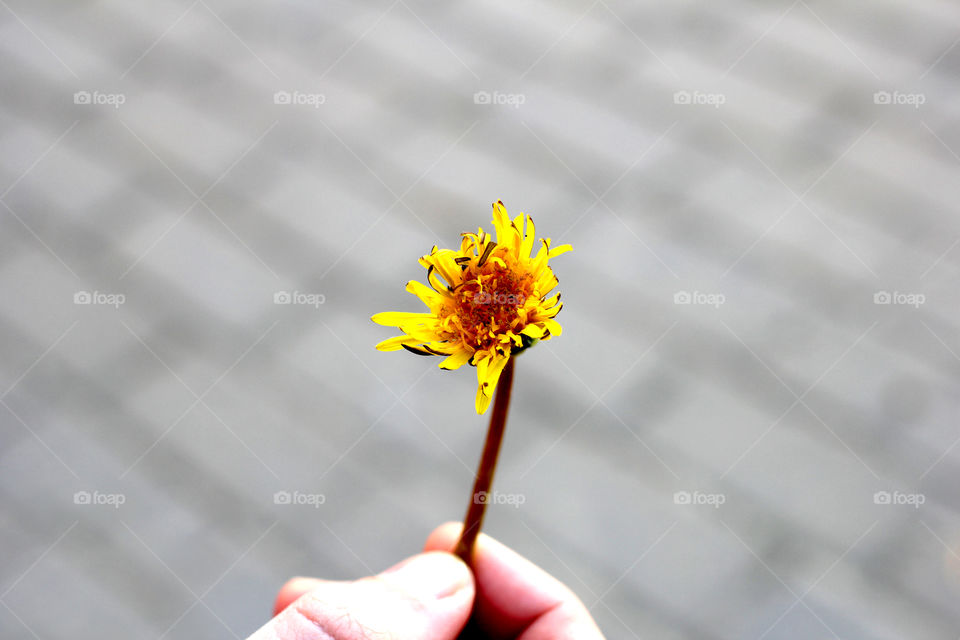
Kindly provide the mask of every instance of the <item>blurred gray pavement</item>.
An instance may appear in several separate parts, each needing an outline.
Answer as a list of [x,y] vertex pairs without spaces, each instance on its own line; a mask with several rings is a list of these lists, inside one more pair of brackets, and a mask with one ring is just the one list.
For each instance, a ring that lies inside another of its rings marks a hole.
[[474,413],[475,372],[442,373],[433,360],[373,350],[391,331],[368,321],[378,311],[420,309],[403,284],[425,274],[415,261],[433,245],[455,246],[462,231],[490,226],[490,202],[533,215],[540,233],[575,248],[554,262],[565,304],[562,337],[528,351],[518,362],[515,398],[485,530],[567,582],[588,605],[608,637],[668,640],[955,639],[960,637],[960,318],[960,128],[960,5],[948,2],[455,2],[32,2],[3,0],[0,9],[0,638],[245,638],[268,619],[275,591],[291,574],[350,579],[375,572],[418,550],[434,526],[463,516],[487,421]]

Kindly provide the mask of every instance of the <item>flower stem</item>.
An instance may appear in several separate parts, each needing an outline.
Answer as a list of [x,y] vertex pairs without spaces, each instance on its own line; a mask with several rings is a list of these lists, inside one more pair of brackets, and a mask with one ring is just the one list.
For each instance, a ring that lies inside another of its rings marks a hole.
[[475,542],[481,528],[489,496],[499,452],[505,428],[511,394],[514,370],[514,357],[510,357],[502,372],[495,392],[493,409],[483,450],[468,508],[464,521],[464,527],[454,553],[472,568],[472,558]]

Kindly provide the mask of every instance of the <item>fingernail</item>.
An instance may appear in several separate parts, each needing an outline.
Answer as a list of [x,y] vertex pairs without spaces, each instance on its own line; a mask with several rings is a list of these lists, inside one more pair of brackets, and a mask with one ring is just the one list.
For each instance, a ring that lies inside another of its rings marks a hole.
[[401,588],[412,595],[421,599],[440,599],[452,596],[472,582],[472,577],[469,570],[464,563],[450,554],[441,552],[429,552],[412,557],[389,569],[381,574],[381,578]]

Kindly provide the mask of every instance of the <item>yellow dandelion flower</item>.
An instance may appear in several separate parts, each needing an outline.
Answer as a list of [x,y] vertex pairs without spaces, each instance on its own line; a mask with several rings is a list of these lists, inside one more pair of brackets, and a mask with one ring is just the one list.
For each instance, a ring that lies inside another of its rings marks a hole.
[[541,239],[542,245],[534,256],[535,229],[532,217],[521,214],[511,220],[502,202],[492,205],[496,241],[481,228],[475,233],[463,233],[460,250],[434,248],[418,261],[427,271],[428,286],[416,281],[409,281],[405,290],[418,296],[430,310],[426,313],[386,312],[371,316],[375,323],[399,328],[405,334],[379,342],[376,348],[382,351],[406,350],[416,354],[446,356],[439,364],[440,368],[454,370],[468,363],[476,367],[478,378],[476,409],[482,415],[489,405],[501,373],[509,358],[539,341],[560,335],[561,327],[555,318],[562,306],[559,293],[547,297],[559,283],[547,261],[571,249],[570,244],[551,248],[550,239]]

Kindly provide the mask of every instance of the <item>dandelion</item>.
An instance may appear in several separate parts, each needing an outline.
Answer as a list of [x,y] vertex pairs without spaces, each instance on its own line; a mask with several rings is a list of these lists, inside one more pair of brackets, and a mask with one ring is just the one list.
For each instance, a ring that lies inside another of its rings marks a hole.
[[377,349],[384,351],[406,350],[423,356],[444,356],[439,368],[453,370],[469,363],[477,368],[478,384],[475,404],[478,415],[486,412],[501,374],[511,358],[538,341],[561,335],[562,328],[555,318],[562,306],[559,293],[548,297],[559,283],[547,261],[571,249],[570,244],[551,248],[550,238],[544,239],[536,254],[531,256],[535,241],[535,228],[532,218],[522,214],[511,220],[502,202],[492,205],[496,241],[481,228],[475,233],[463,233],[460,250],[434,248],[418,262],[427,269],[427,285],[411,280],[405,289],[420,298],[430,311],[425,313],[391,312],[378,313],[371,318],[375,323],[399,328],[405,334],[379,342]]
[[425,313],[387,312],[374,315],[371,320],[381,325],[398,327],[404,334],[378,343],[377,349],[384,351],[406,350],[419,355],[444,357],[439,366],[450,371],[469,363],[477,369],[478,383],[475,405],[478,414],[484,414],[493,399],[494,406],[463,529],[455,553],[471,566],[474,544],[481,528],[505,427],[512,386],[515,356],[539,341],[560,335],[561,327],[555,319],[561,308],[560,294],[550,295],[559,282],[548,264],[549,259],[571,250],[570,244],[552,248],[549,238],[543,240],[536,254],[531,256],[535,242],[535,228],[532,218],[521,214],[511,220],[502,202],[493,204],[493,223],[497,240],[480,229],[475,233],[463,233],[459,250],[438,250],[436,246],[418,261],[427,269],[428,286],[416,281],[407,283],[407,291],[417,295],[430,310]]

